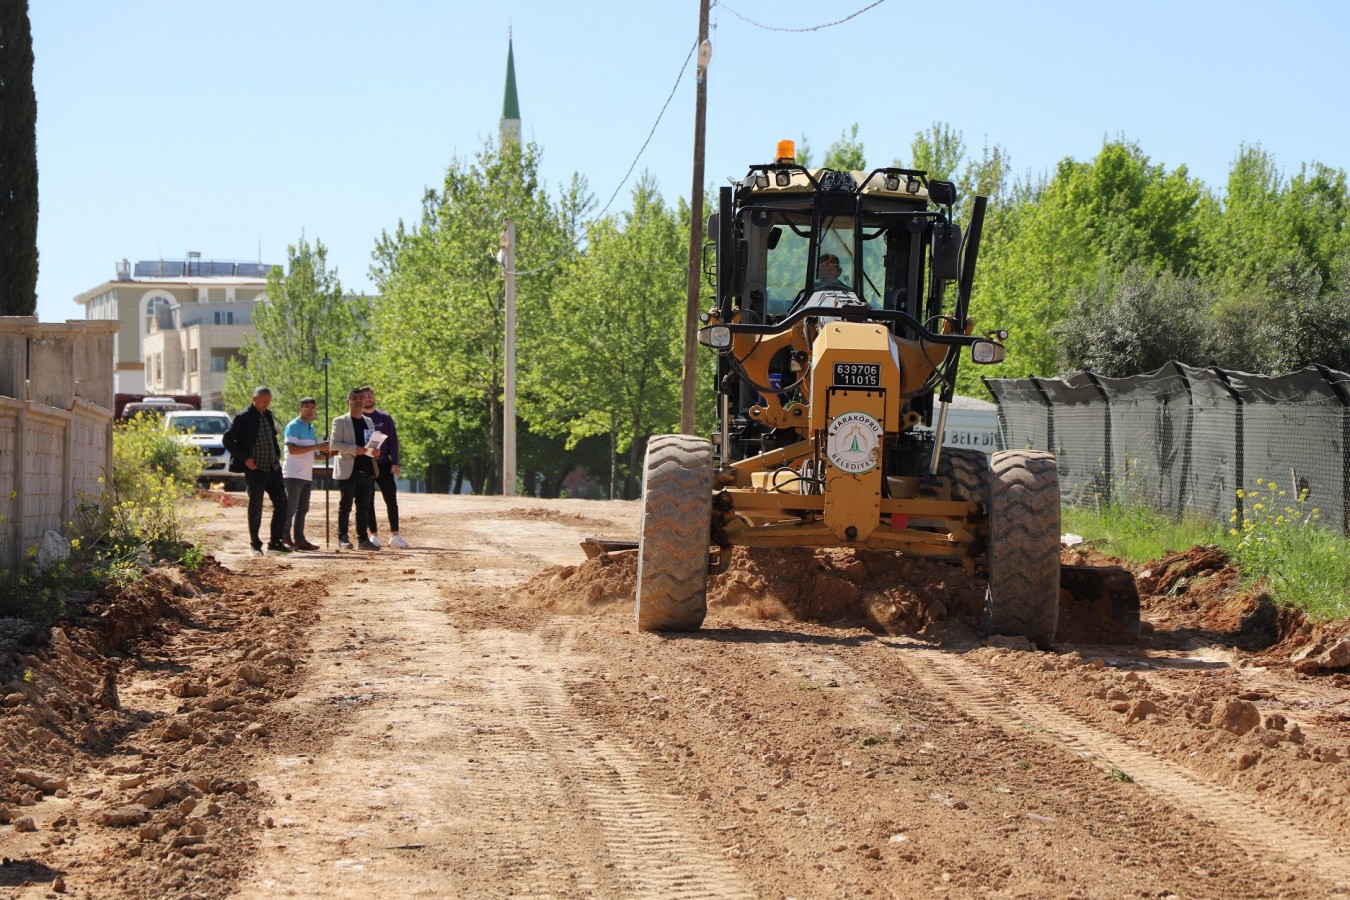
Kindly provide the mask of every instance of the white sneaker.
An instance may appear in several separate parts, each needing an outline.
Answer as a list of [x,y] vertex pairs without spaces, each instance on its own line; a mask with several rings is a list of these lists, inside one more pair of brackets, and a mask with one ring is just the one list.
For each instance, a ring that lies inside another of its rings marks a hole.
[[345,550],[353,550],[353,544],[348,540],[339,539],[338,544],[338,548],[340,551]]
[[372,532],[368,537],[368,541],[377,548],[381,547],[382,545],[378,535]]
[[404,549],[410,548],[410,544],[400,535],[394,534],[390,540],[389,546],[393,548]]

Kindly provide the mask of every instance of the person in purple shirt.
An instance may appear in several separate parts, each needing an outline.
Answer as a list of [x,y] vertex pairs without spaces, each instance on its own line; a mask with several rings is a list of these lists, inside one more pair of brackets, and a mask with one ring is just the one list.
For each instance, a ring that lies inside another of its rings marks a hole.
[[[401,476],[398,441],[396,427],[392,416],[376,408],[374,388],[366,385],[363,389],[365,402],[364,415],[372,421],[376,430],[387,437],[380,449],[382,462],[375,482],[385,502],[391,535],[389,541],[390,548],[407,549],[411,545],[399,534],[399,526],[396,478]],[[373,495],[371,496],[368,519],[371,527],[369,539],[377,548],[381,544],[377,531]]]

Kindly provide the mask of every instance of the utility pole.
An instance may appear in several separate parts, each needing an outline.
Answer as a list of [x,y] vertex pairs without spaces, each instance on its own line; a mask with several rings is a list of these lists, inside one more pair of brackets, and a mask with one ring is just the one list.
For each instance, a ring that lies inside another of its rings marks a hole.
[[516,495],[517,442],[516,429],[516,370],[515,321],[515,236],[514,223],[508,218],[505,222],[505,227],[501,242],[502,258],[505,280],[505,333],[503,439],[503,465],[502,478],[503,496],[512,497]]
[[707,69],[711,56],[711,47],[708,38],[710,0],[700,0],[699,42],[697,50],[696,113],[692,186],[690,202],[691,210],[691,227],[688,264],[680,429],[685,434],[695,434],[695,401],[697,382],[697,334],[704,221],[703,201],[705,128],[707,89]]

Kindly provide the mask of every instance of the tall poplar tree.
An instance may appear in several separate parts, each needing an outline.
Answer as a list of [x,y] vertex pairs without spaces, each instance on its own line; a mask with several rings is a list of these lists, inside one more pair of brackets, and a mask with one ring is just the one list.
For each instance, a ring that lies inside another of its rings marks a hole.
[[27,2],[7,0],[0,4],[0,315],[32,315],[36,310],[38,195],[38,178],[36,148],[36,98],[33,83],[34,56]]

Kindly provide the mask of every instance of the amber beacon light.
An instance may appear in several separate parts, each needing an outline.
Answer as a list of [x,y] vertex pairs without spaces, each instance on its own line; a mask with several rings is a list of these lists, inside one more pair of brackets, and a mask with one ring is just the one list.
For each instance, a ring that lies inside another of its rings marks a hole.
[[795,142],[792,140],[779,140],[777,144],[776,158],[780,163],[785,162],[791,162],[795,161]]

